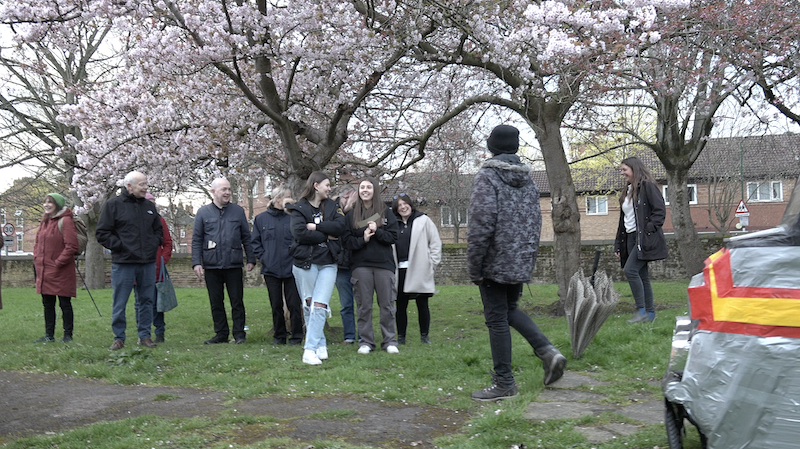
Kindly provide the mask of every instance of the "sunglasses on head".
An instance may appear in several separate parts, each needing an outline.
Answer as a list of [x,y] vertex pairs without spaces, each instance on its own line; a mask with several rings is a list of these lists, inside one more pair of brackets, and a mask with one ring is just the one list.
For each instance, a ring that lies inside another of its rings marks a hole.
[[393,198],[393,199],[397,200],[396,199],[405,197],[408,195],[405,193],[401,193],[399,195],[395,195]]

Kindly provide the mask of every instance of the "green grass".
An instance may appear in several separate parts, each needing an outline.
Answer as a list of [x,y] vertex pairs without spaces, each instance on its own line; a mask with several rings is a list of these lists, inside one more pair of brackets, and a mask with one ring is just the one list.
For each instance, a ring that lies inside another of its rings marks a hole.
[[[248,336],[247,345],[202,345],[214,333],[205,289],[178,289],[179,307],[167,314],[166,343],[145,351],[136,346],[132,299],[128,309],[128,339],[124,350],[109,352],[113,337],[110,328],[111,290],[92,291],[103,317],[99,315],[84,289],[73,302],[75,313],[74,343],[31,343],[43,334],[44,323],[40,297],[32,289],[4,288],[0,325],[0,357],[3,369],[68,375],[80,378],[96,378],[113,384],[194,387],[225,391],[230,401],[278,394],[288,398],[327,394],[349,394],[377,401],[426,405],[456,410],[470,417],[469,423],[457,433],[437,440],[437,447],[466,448],[507,447],[523,444],[530,448],[594,448],[572,426],[609,420],[626,421],[618,416],[576,420],[555,420],[537,424],[521,417],[527,405],[543,390],[541,364],[519,334],[513,332],[515,374],[521,397],[498,404],[476,403],[470,399],[470,392],[488,385],[491,358],[478,289],[473,286],[443,286],[431,301],[431,346],[418,343],[415,306],[409,308],[408,344],[395,356],[378,350],[368,356],[357,355],[355,345],[343,345],[337,298],[332,299],[333,317],[328,321],[329,359],[321,367],[301,364],[301,347],[271,346],[271,313],[265,288],[245,289]],[[609,384],[593,389],[607,396],[608,404],[630,404],[632,396],[648,392],[655,400],[663,396],[655,383],[663,377],[669,357],[674,316],[687,315],[686,282],[654,283],[658,317],[654,324],[632,326],[625,323],[634,309],[627,283],[615,285],[623,296],[617,312],[609,318],[579,360],[573,360],[565,318],[541,314],[557,298],[555,285],[533,285],[525,288],[521,305],[557,347],[569,358],[568,370],[588,374]],[[172,420],[149,416],[98,425],[65,433],[20,440],[9,447],[84,447],[90,438],[100,447],[138,447],[145,436],[150,441],[170,441],[169,447],[226,447],[234,438],[213,439],[209,435],[227,434],[246,424],[231,417],[228,421]],[[667,446],[664,427],[648,425],[633,435],[603,443],[602,448],[647,448]],[[240,441],[237,447],[294,447],[290,441]],[[333,441],[317,442],[316,447],[344,447]],[[693,435],[685,448],[701,447]],[[323,418],[349,420],[347,413]],[[175,399],[164,395],[156,400]],[[130,436],[132,426],[140,429]],[[57,340],[62,329],[57,323]]]

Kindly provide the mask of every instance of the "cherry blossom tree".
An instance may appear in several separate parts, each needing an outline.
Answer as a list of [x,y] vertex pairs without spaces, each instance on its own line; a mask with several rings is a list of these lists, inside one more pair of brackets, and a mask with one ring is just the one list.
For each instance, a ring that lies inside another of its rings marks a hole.
[[580,217],[575,190],[564,149],[561,127],[570,110],[577,102],[603,88],[602,78],[591,75],[602,73],[622,55],[634,53],[642,43],[657,41],[660,37],[651,30],[656,16],[656,5],[668,9],[685,7],[685,1],[593,2],[551,2],[533,3],[525,1],[494,2],[489,0],[460,3],[440,3],[420,11],[437,29],[419,43],[419,56],[422,60],[470,67],[475,70],[476,82],[469,84],[481,94],[466,99],[453,110],[465,109],[476,102],[487,102],[507,108],[519,114],[533,129],[544,157],[552,198],[552,219],[555,235],[557,281],[561,299],[566,296],[569,278],[580,268]]
[[[80,126],[68,125],[56,120],[63,107],[75,104],[86,95],[108,82],[117,61],[118,47],[109,43],[112,26],[109,20],[102,19],[101,3],[78,0],[34,0],[23,2],[1,0],[0,5],[0,26],[4,44],[0,51],[0,77],[2,84],[0,91],[0,130],[3,150],[0,154],[0,167],[16,166],[25,168],[35,177],[44,177],[51,180],[64,179],[68,185],[73,182],[78,164],[75,147],[69,143],[82,140],[83,132]],[[99,289],[104,283],[102,248],[94,238],[92,231],[86,253],[88,286]],[[87,223],[92,230],[96,221],[97,208],[88,210]],[[78,207],[82,205],[80,196],[74,195],[73,201]]]
[[[157,185],[181,185],[200,171],[200,178],[241,173],[254,168],[244,160],[262,160],[262,169],[296,187],[314,170],[324,170],[348,141],[349,134],[374,125],[368,122],[358,126],[353,118],[356,110],[372,100],[376,90],[385,78],[401,86],[403,58],[420,37],[415,18],[397,11],[388,22],[377,22],[359,14],[353,3],[335,1],[235,2],[225,0],[145,1],[114,17],[115,25],[135,43],[135,49],[126,54],[126,67],[117,84],[65,111],[63,120],[86,127],[88,138],[76,143],[82,168],[76,183],[79,194],[90,204],[98,198],[97,185],[109,185],[131,167],[144,167]],[[372,159],[378,148],[354,148],[365,159]]]

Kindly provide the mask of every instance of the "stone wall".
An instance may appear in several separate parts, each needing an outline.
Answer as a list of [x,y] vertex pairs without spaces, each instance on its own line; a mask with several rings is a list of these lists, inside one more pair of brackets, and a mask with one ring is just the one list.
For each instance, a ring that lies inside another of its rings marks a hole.
[[[469,284],[466,268],[466,244],[448,244],[443,247],[443,260],[436,273],[436,283],[442,285],[460,285]],[[616,281],[624,280],[624,275],[619,264],[619,260],[613,255],[613,242],[607,241],[585,242],[582,248],[582,267],[587,277],[591,272],[595,251],[599,249],[601,253],[598,270],[604,270]],[[34,287],[34,281],[32,256],[4,256],[2,260],[3,266],[2,285],[10,287]],[[665,261],[650,262],[650,275],[652,280],[687,280],[695,273],[687,274],[683,269],[678,254],[676,242],[668,238],[668,243],[671,256]],[[191,267],[191,254],[174,254],[168,265],[168,270],[176,286],[187,287],[202,287],[203,283],[197,280]],[[555,256],[552,244],[543,244],[540,249],[536,267],[533,273],[533,282],[543,284],[555,283]],[[711,255],[724,245],[720,237],[700,238],[706,255]],[[246,273],[246,285],[250,287],[264,286],[259,264],[252,272]],[[110,287],[110,272],[111,262],[109,256],[106,260],[106,285]],[[83,271],[83,261],[79,263]],[[82,282],[78,277],[78,285]]]

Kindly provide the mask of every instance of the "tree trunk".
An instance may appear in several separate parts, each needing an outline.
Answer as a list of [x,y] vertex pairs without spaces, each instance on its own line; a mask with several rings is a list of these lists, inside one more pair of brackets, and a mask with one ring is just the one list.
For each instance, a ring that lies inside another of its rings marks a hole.
[[536,136],[545,159],[547,176],[550,186],[552,206],[552,220],[555,239],[554,243],[556,272],[559,300],[558,310],[559,314],[564,314],[564,301],[566,297],[570,278],[580,269],[580,256],[581,240],[580,215],[577,203],[575,188],[564,150],[560,130],[560,119],[545,120],[540,121],[544,129],[535,128]]
[[95,235],[96,223],[87,223],[88,238],[89,237],[85,253],[85,260],[83,268],[85,272],[84,277],[88,288],[93,289],[100,289],[105,288],[105,271],[104,248],[97,241]]
[[669,205],[672,217],[672,223],[680,254],[678,255],[686,272],[687,278],[703,270],[706,256],[703,252],[690,211],[687,183],[688,179],[688,170],[667,168],[667,173]]

